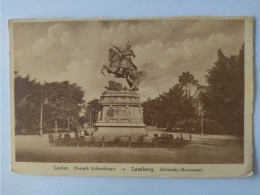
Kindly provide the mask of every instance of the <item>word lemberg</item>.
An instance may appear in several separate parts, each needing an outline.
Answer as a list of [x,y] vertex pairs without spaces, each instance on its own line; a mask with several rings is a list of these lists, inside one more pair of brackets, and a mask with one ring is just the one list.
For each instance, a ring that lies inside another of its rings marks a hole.
[[155,171],[153,168],[137,167],[139,168],[132,167],[132,171],[136,171],[145,172],[151,172],[151,173]]

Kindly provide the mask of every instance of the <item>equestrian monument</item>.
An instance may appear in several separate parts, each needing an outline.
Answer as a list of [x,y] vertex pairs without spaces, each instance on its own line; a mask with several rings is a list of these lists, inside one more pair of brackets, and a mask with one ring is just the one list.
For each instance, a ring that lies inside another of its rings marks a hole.
[[128,137],[135,138],[140,137],[146,135],[145,126],[143,119],[143,112],[142,103],[139,96],[137,92],[139,84],[141,83],[146,76],[146,71],[138,70],[136,65],[133,63],[132,59],[135,55],[128,41],[125,50],[119,47],[113,46],[109,49],[109,66],[105,65],[102,67],[101,72],[105,76],[105,72],[114,74],[118,78],[125,78],[129,86],[124,86],[120,83],[113,81],[109,81],[108,85],[105,90],[100,97],[101,111],[99,111],[97,122],[94,125],[95,129],[94,136],[99,137],[103,137],[106,139],[110,139],[112,140],[119,137]]

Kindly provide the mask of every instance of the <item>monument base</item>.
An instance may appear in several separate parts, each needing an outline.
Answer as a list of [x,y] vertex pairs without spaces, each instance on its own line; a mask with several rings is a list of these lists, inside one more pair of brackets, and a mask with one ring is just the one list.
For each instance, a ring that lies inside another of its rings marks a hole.
[[96,131],[92,134],[96,137],[104,137],[107,139],[111,138],[110,139],[114,140],[114,138],[119,137],[129,137],[133,138],[140,137],[146,135],[145,126],[144,124],[132,124],[118,123],[114,124],[108,123],[96,123],[95,125],[96,127]]
[[97,123],[94,124],[95,130],[93,134],[94,137],[102,137],[112,140],[117,137],[126,137],[137,138],[146,135],[145,126],[143,122],[143,115],[142,104],[138,95],[136,92],[128,91],[115,91],[109,90],[102,93],[99,103],[101,104],[101,110],[98,117]]

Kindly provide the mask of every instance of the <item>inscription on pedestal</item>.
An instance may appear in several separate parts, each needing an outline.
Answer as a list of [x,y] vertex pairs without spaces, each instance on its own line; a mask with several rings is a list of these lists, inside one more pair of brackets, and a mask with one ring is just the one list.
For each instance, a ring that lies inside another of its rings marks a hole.
[[119,108],[108,108],[107,113],[107,117],[110,118],[130,118],[131,116],[131,110],[129,108],[121,107]]

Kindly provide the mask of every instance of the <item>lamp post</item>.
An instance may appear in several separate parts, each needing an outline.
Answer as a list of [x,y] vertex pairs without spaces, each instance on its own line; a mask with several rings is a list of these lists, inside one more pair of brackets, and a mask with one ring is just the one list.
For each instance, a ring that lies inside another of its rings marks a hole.
[[204,92],[205,94],[205,90],[201,85],[199,89],[197,89],[198,93],[198,109],[200,117],[201,134],[203,137],[204,133],[204,112],[203,97]]
[[43,90],[42,92],[41,104],[40,117],[40,129],[39,136],[42,136],[43,132],[43,104],[48,104],[47,94],[47,90],[46,93],[46,97],[44,101],[43,98]]
[[90,128],[92,128],[92,108],[90,104],[88,104],[88,106],[90,109],[89,117],[90,119]]
[[42,94],[41,104],[40,117],[40,129],[39,136],[42,136],[42,132],[43,128],[42,126],[43,126],[42,122],[43,116],[43,91]]
[[199,102],[199,107],[200,121],[201,131],[201,135],[204,135],[204,130],[203,127],[204,129],[203,125],[204,127],[203,120],[204,114],[203,110],[203,106],[201,102]]

